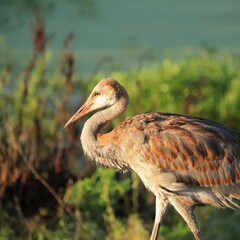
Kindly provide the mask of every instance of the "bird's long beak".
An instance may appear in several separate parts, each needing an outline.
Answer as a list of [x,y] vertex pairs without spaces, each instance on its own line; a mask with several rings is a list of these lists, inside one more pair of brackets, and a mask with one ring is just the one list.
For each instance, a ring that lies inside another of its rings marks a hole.
[[64,128],[68,127],[70,125],[77,120],[88,113],[92,111],[91,106],[92,106],[92,102],[91,102],[87,100],[77,111],[69,120],[65,125]]

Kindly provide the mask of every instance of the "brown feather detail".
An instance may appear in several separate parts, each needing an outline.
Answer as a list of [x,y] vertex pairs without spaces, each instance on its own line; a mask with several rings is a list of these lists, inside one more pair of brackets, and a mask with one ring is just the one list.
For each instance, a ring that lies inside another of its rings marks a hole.
[[[193,118],[175,114],[157,113],[144,113],[131,118],[123,122],[107,135],[103,135],[99,138],[99,142],[106,143],[104,139],[111,138],[109,141],[120,146],[122,145],[132,147],[134,152],[130,154],[126,152],[126,156],[130,159],[134,158],[134,161],[139,161],[139,156],[147,164],[151,164],[164,171],[170,171],[174,173],[179,180],[187,184],[194,184],[202,186],[214,186],[234,184],[240,182],[240,173],[239,169],[240,161],[240,156],[238,148],[240,137],[239,133],[210,121],[199,118]],[[234,165],[234,169],[231,167]]]
[[98,133],[97,136],[97,140],[101,145],[105,145],[110,144],[119,145],[120,143],[120,138],[118,138],[118,137],[115,133],[114,131],[108,133],[102,134],[104,133]]
[[240,137],[239,133],[230,129],[207,120],[179,115],[162,113],[145,113],[133,117],[123,122],[110,132],[105,134],[97,134],[97,141],[102,145],[112,144],[123,149],[129,149],[129,152],[125,151],[126,161],[140,161],[139,157],[147,164],[153,165],[165,172],[172,171],[177,177],[178,181],[188,184],[204,186],[216,186],[234,184],[240,182],[240,154],[238,148]]

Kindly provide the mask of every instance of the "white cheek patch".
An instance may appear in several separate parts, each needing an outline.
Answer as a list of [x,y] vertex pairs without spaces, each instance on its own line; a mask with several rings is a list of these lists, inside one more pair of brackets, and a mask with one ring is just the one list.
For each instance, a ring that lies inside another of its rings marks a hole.
[[100,108],[106,105],[106,98],[103,96],[98,96],[95,101],[94,105],[96,109],[99,108]]
[[110,99],[105,97],[106,96],[98,96],[95,101],[93,105],[94,107],[94,109],[102,108],[103,107],[107,107],[113,105],[115,102],[114,98]]

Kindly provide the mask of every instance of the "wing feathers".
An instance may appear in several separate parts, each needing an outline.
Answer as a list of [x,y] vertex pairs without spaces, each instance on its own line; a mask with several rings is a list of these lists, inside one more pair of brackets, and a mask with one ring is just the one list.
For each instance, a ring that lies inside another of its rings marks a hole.
[[[148,163],[152,164],[163,170],[173,172],[178,178],[178,180],[188,184],[194,184],[207,187],[214,186],[228,186],[232,184],[236,184],[240,182],[240,156],[239,152],[240,146],[240,134],[233,130],[207,120],[196,118],[190,118],[179,115],[168,115],[159,113],[158,117],[151,115],[151,121],[148,116],[138,115],[143,125],[144,133],[148,141],[143,144],[138,144],[134,149],[136,152],[136,159],[138,154]],[[144,117],[148,118],[148,122],[143,121]],[[149,125],[152,120],[154,124]]]
[[240,133],[224,126],[201,118],[196,118],[173,114],[159,113],[147,113],[138,115],[127,120],[122,123],[111,132],[98,137],[101,144],[112,144],[118,146],[123,149],[125,161],[132,167],[139,162],[147,167],[151,165],[156,168],[161,172],[169,172],[175,176],[177,183],[182,183],[187,186],[212,188],[219,192],[230,195],[231,194],[240,198],[240,192],[239,188],[240,182]]

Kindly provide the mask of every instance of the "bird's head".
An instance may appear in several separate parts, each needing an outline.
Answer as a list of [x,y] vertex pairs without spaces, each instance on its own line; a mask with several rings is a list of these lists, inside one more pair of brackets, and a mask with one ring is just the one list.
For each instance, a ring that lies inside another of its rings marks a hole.
[[120,98],[122,96],[127,94],[125,89],[115,80],[110,78],[104,78],[95,86],[90,95],[86,101],[69,120],[66,124],[65,128],[83,116],[97,109],[108,107],[109,107],[115,104]]

